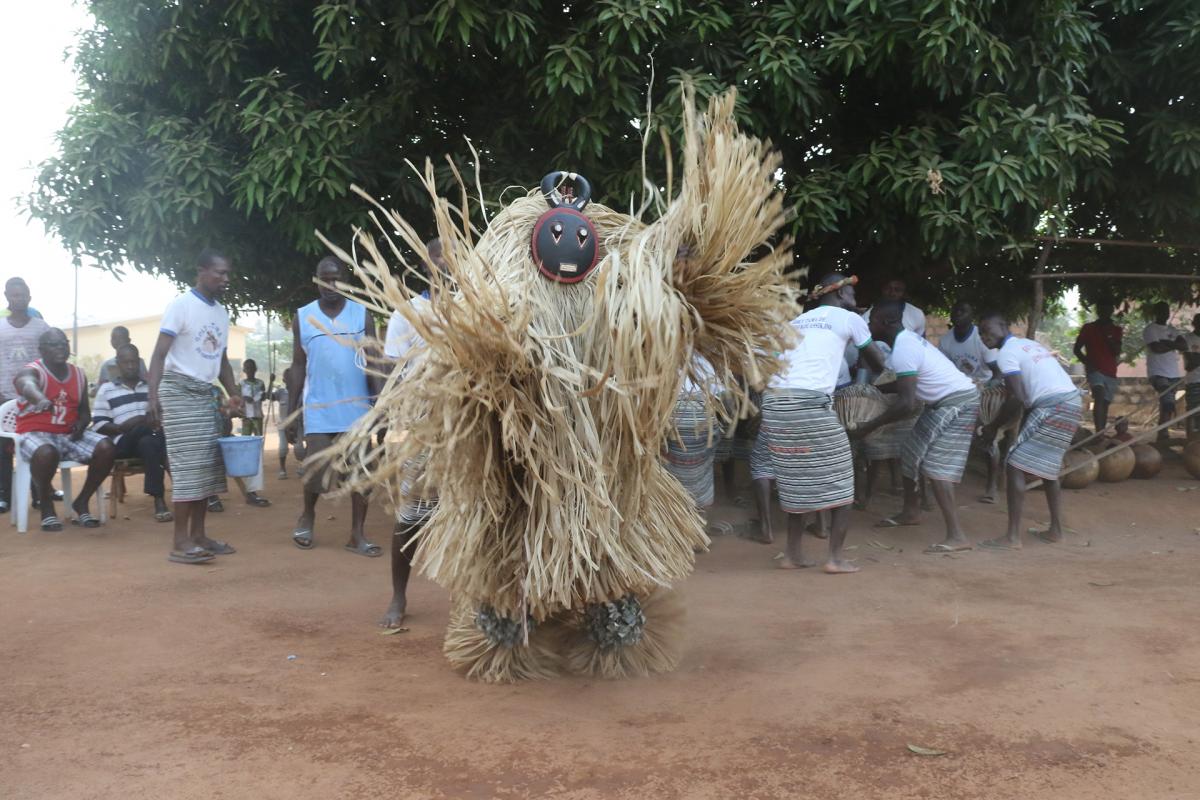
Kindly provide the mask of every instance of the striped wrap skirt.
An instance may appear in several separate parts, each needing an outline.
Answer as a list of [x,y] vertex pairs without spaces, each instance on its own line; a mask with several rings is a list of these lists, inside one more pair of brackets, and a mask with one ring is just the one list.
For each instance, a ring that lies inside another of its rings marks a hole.
[[768,390],[763,399],[763,417],[758,446],[765,446],[777,485],[781,506],[786,513],[799,513],[829,509],[852,503],[854,496],[854,476],[852,454],[848,437],[833,408],[831,395],[800,389]]
[[1024,421],[1009,453],[1007,464],[1044,480],[1057,480],[1061,471],[1063,458],[1071,443],[1072,437],[1081,424],[1082,404],[1079,391],[1072,390],[1043,398],[1027,411]]
[[174,372],[165,372],[162,377],[158,393],[171,477],[173,502],[188,502],[201,500],[227,491],[224,464],[217,440],[220,433],[221,418],[214,410],[213,391],[209,384]]
[[429,456],[429,450],[424,450],[417,456],[409,459],[404,463],[400,487],[402,499],[395,513],[398,530],[423,525],[438,507],[438,496],[436,490],[426,485],[425,474]]
[[[738,420],[732,431],[718,429],[718,439],[714,459],[716,463],[723,463],[731,459],[735,460],[750,461],[756,443],[760,417],[759,411],[755,411],[751,416]],[[752,390],[749,393],[751,403],[757,408],[761,408],[762,394]],[[723,403],[731,416],[734,411],[732,398],[727,393],[723,398]]]
[[683,395],[677,399],[672,420],[673,429],[668,435],[663,454],[665,467],[690,494],[697,509],[712,506],[714,499],[713,474],[714,460],[720,433],[708,411],[702,397],[694,395]]
[[960,483],[965,468],[980,409],[980,394],[976,388],[948,395],[935,403],[929,404],[917,419],[911,432],[904,443],[901,458],[902,475],[914,481],[922,474],[931,479]]

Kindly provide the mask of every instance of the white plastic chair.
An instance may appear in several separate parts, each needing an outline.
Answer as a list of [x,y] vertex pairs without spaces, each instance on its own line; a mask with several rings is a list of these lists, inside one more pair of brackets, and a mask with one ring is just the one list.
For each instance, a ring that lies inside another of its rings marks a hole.
[[[20,454],[21,434],[16,433],[17,407],[16,399],[0,404],[0,437],[7,438],[13,441],[14,453],[14,471],[10,503],[10,518],[17,528],[18,533],[27,533],[31,494],[31,476],[29,464]],[[59,465],[64,496],[64,512],[61,518],[65,520],[68,514],[72,513],[73,496],[70,469],[86,465],[73,461],[61,461]],[[107,515],[104,502],[100,498],[99,517],[102,524],[106,522]]]

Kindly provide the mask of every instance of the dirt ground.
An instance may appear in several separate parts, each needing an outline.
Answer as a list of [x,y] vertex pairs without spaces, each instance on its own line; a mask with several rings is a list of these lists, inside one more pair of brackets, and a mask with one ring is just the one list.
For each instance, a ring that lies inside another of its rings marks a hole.
[[[322,505],[315,551],[303,552],[288,543],[300,482],[268,480],[269,509],[250,509],[231,496],[210,529],[240,550],[204,568],[168,564],[169,526],[155,524],[137,478],[120,518],[97,532],[19,535],[0,525],[0,798],[69,798],[525,798],[1200,798],[1200,579],[1200,486],[1173,460],[1159,478],[1067,492],[1067,521],[1075,531],[1065,546],[1028,545],[1023,552],[927,556],[921,547],[942,534],[935,514],[921,527],[882,532],[868,527],[897,501],[878,495],[870,512],[855,512],[849,545],[864,571],[849,577],[772,569],[773,549],[733,538],[719,538],[683,587],[689,603],[687,650],[677,673],[621,682],[573,679],[515,686],[470,684],[449,670],[439,653],[448,598],[437,585],[414,579],[408,633],[382,637],[375,625],[389,598],[387,558],[369,560],[343,551],[348,504]],[[958,497],[973,538],[1001,533],[1005,507],[977,504],[979,477],[970,474]],[[373,539],[386,544],[390,527],[383,509],[371,509]],[[747,512],[727,502],[712,512],[715,519],[742,520]],[[1030,499],[1031,523],[1047,518],[1041,496]],[[948,751],[939,757],[913,754],[909,744]]]

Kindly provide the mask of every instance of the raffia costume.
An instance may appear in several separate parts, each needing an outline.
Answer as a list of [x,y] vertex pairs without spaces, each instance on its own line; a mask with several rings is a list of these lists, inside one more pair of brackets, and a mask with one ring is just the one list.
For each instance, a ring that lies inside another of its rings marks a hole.
[[[427,453],[424,480],[438,489],[440,503],[420,534],[413,559],[420,570],[452,592],[452,611],[444,648],[447,658],[470,677],[506,682],[571,671],[616,677],[672,669],[678,661],[680,606],[671,587],[692,572],[694,551],[708,543],[691,498],[659,461],[684,370],[696,352],[710,360],[720,381],[735,388],[737,375],[758,386],[778,368],[774,355],[787,347],[795,294],[783,271],[791,263],[791,240],[776,236],[787,219],[774,176],[780,160],[766,145],[737,131],[732,91],[710,102],[707,114],[696,114],[688,91],[685,95],[683,170],[679,191],[651,224],[595,204],[586,208],[599,248],[598,266],[575,284],[549,280],[532,260],[531,233],[548,206],[539,192],[506,205],[480,233],[464,222],[463,210],[436,196],[429,164],[425,171],[449,275],[433,275],[434,299],[422,313],[408,303],[409,292],[386,264],[404,261],[398,248],[377,249],[394,231],[421,256],[428,256],[412,226],[376,204],[378,232],[356,237],[357,258],[329,244],[356,267],[365,289],[341,288],[380,313],[404,313],[425,342],[391,377],[371,413],[343,441],[336,457],[354,485],[384,488],[398,506],[406,468]],[[377,446],[371,432],[380,425],[405,433]]]

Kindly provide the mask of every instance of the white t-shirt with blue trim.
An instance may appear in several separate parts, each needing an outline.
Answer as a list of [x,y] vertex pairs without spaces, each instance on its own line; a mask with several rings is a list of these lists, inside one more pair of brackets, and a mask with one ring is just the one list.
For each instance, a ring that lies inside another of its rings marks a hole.
[[217,380],[228,339],[229,321],[228,311],[219,303],[205,297],[195,288],[171,301],[164,314],[160,326],[160,331],[174,337],[165,361],[165,371],[177,373],[205,383],[212,383]]
[[1019,375],[1025,391],[1027,406],[1032,406],[1042,398],[1075,390],[1075,386],[1067,372],[1060,366],[1055,355],[1038,342],[1010,335],[998,350],[996,362],[1003,375]]

